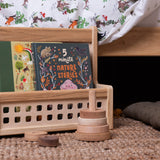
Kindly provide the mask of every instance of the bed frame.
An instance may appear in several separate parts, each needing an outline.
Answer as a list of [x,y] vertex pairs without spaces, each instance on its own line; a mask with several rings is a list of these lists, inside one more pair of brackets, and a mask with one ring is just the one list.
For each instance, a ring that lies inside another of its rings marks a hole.
[[160,39],[160,27],[135,27],[129,32],[121,38],[118,38],[120,39],[114,41],[111,43],[99,46],[98,51],[98,56],[139,56],[160,56],[160,43],[159,45]]

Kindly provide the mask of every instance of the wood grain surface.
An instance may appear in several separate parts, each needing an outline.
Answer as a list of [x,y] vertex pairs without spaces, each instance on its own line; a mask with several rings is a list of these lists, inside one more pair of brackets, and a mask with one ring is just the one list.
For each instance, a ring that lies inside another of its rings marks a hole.
[[160,47],[159,43],[160,37],[160,28],[158,27],[153,28],[153,27],[150,28],[136,27],[129,32],[121,38],[112,42],[112,43],[107,44],[99,46],[98,51],[98,56],[159,56],[160,54]]
[[35,28],[17,27],[0,27],[0,41],[21,41],[40,42],[86,42],[91,43],[92,41],[92,30],[90,29],[68,29],[62,28],[64,29],[58,28]]
[[[81,99],[88,98],[89,94],[89,90],[93,90],[91,89],[78,89],[76,90],[61,90],[43,91],[35,91],[17,92],[1,92],[0,95],[0,101],[1,103],[10,102],[18,102],[16,101],[22,102],[27,100],[30,101],[36,101],[41,100],[39,101],[46,100],[57,100],[74,99]],[[99,98],[107,98],[107,89],[105,88],[95,88],[97,89],[92,89],[96,91],[96,97]]]
[[102,133],[109,132],[109,126],[108,125],[96,126],[92,126],[86,125],[88,126],[84,125],[78,125],[77,128],[77,132],[82,133],[92,133],[90,134],[95,133]]
[[88,125],[93,126],[106,125],[107,123],[107,118],[103,118],[91,119],[78,117],[78,121],[79,125]]
[[101,109],[96,109],[95,111],[91,111],[88,109],[81,109],[80,112],[80,117],[82,118],[86,118],[93,119],[91,118],[95,119],[100,118],[105,118],[106,116],[106,111]]

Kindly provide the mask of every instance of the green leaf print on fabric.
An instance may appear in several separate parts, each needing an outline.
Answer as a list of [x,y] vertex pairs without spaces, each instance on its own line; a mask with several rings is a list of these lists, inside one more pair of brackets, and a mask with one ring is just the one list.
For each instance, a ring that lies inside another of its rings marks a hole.
[[46,17],[46,13],[40,12],[40,14],[36,12],[34,12],[31,17],[32,17],[32,21],[33,21],[31,24],[32,27],[39,27],[38,24],[38,22],[42,22],[40,23],[45,22],[51,21],[49,22],[57,21],[52,17]]
[[74,8],[70,9],[69,6],[70,4],[65,2],[64,0],[59,0],[57,3],[57,9],[63,13],[61,14],[65,14],[69,13],[69,14],[74,12],[74,11],[78,10],[78,8]]
[[95,23],[97,28],[101,31],[101,29],[99,29],[103,26],[104,28],[105,26],[117,24],[117,22],[113,20],[108,20],[108,17],[105,15],[96,15],[94,18]]
[[3,9],[4,9],[14,6],[13,4],[6,3],[0,2],[0,10]]
[[122,15],[120,19],[120,22],[122,26],[125,22],[126,16]]
[[26,22],[27,20],[24,16],[24,14],[19,11],[16,11],[15,24],[18,24]]
[[118,3],[118,8],[120,12],[124,12],[125,10],[129,8],[129,1],[119,0]]
[[86,18],[82,18],[80,15],[79,17],[77,25],[77,28],[83,28],[89,25],[89,24],[90,23],[86,22]]

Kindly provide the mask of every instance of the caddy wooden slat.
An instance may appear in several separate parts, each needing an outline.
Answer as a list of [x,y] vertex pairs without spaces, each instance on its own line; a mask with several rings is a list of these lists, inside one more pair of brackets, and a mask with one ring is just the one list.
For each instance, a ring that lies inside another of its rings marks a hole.
[[[76,129],[77,125],[77,118],[79,117],[80,109],[87,108],[88,104],[88,94],[90,89],[80,89],[76,90],[68,90],[38,91],[14,92],[0,92],[0,135],[5,135],[22,134],[26,131],[34,131],[39,130],[48,131],[52,131],[71,130]],[[0,27],[0,41],[18,41],[41,42],[73,42],[88,43],[92,62],[93,82],[95,86],[94,90],[96,91],[96,104],[97,108],[101,108],[106,110],[106,115],[107,119],[110,129],[114,128],[113,127],[113,89],[111,85],[106,85],[98,84],[97,75],[97,31],[96,27],[92,27],[88,29],[72,29],[32,28],[4,27]]]

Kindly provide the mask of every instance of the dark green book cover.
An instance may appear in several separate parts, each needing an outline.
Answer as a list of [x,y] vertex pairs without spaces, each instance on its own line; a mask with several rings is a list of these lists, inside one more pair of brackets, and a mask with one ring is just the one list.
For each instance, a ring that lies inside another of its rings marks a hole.
[[34,60],[36,76],[36,89],[39,90],[57,90],[80,89],[93,88],[93,84],[91,66],[89,51],[89,47],[87,43],[32,43],[32,48]]
[[11,43],[9,42],[0,42],[0,92],[14,91],[13,74],[12,65],[11,48]]

